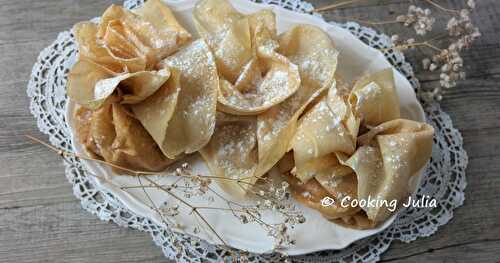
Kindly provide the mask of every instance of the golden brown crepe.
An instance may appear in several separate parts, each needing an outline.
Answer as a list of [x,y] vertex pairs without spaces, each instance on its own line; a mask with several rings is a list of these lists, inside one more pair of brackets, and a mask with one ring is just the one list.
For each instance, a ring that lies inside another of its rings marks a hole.
[[[343,196],[348,196],[352,199],[396,201],[400,203],[409,196],[414,189],[410,189],[411,181],[425,165],[431,155],[433,130],[430,125],[409,120],[400,119],[399,104],[391,68],[365,77],[356,82],[352,90],[347,95],[332,85],[327,95],[307,111],[300,120],[299,126],[292,142],[295,167],[290,172],[303,183],[295,190],[295,197],[301,202],[320,211],[325,217],[339,223],[358,228],[366,228],[373,227],[386,220],[394,211],[389,211],[388,206],[366,207],[356,210],[351,209],[351,214],[343,213],[346,208],[339,206]],[[336,201],[334,206],[323,207],[317,200],[324,197],[326,192]],[[304,199],[303,194],[309,192],[315,194],[309,199]],[[343,183],[339,183],[340,178],[349,180]],[[359,135],[363,130],[368,130],[366,133]],[[297,183],[287,177],[290,183]],[[342,185],[342,191],[335,190]],[[319,192],[318,187],[323,189]]]
[[[218,121],[216,130],[211,142],[201,152],[209,167],[218,174],[234,178],[245,178],[245,184],[236,186],[225,184],[230,192],[245,193],[252,184],[272,168],[288,150],[298,118],[308,104],[330,86],[333,82],[338,53],[334,48],[332,41],[323,31],[313,26],[300,25],[277,38],[275,14],[270,10],[264,10],[248,15],[241,14],[225,0],[201,0],[195,7],[193,15],[198,32],[207,42],[214,54],[217,65],[220,81],[217,109],[230,114],[232,121],[230,126],[226,121]],[[224,141],[230,142],[248,140],[252,141],[256,137],[256,143],[251,149],[237,149],[246,153],[257,154],[256,158],[244,158],[235,161],[233,152],[226,150]],[[237,134],[241,138],[222,138],[226,128],[244,129]],[[238,119],[237,115],[258,115],[255,117],[242,117]],[[244,130],[251,124],[257,127],[248,131]]]
[[77,24],[73,27],[73,31],[78,48],[80,60],[89,60],[99,65],[108,70],[109,72],[117,74],[131,71],[133,72],[143,70],[145,69],[145,60],[139,57],[124,59],[117,58],[111,53],[103,45],[99,43],[100,41],[97,36],[98,26],[97,24],[90,22],[82,22]]
[[374,126],[386,121],[392,120],[400,117],[399,99],[395,88],[393,72],[391,68],[388,68],[367,76],[357,81],[351,91],[348,99],[351,108],[355,115],[362,120],[364,125],[369,126]]
[[[158,0],[151,0],[133,12],[119,6],[112,5],[105,11],[98,24],[87,22],[77,24],[73,29],[79,52],[79,59],[71,69],[68,76],[68,96],[82,107],[76,113],[76,121],[77,133],[85,147],[92,155],[114,164],[135,170],[159,171],[165,168],[177,155],[169,158],[162,153],[155,141],[166,127],[178,103],[178,96],[181,92],[181,73],[178,69],[158,66],[158,62],[176,51],[191,38],[190,34],[177,22],[169,8]],[[185,85],[185,89],[190,89],[189,85]]]
[[350,108],[336,93],[336,88],[331,88],[327,96],[323,98],[301,118],[300,124],[293,138],[292,144],[296,168],[296,175],[298,179],[304,182],[319,174],[320,174],[318,162],[321,162],[323,157],[334,156],[337,152],[348,154],[352,154],[356,148],[356,139],[358,132],[360,120],[354,116]]
[[73,30],[78,45],[79,55],[79,61],[72,67],[68,76],[68,94],[72,100],[85,107],[93,109],[99,108],[105,99],[119,89],[123,96],[123,103],[136,103],[143,100],[159,89],[169,76],[168,69],[159,69],[155,66],[162,59],[176,51],[191,38],[190,34],[178,24],[168,7],[157,0],[153,0],[148,2],[134,13],[120,6],[112,5],[105,11],[98,24],[87,22],[76,24]]
[[215,128],[217,97],[217,89],[219,85],[219,79],[217,74],[217,70],[213,56],[204,40],[200,39],[191,43],[186,47],[175,54],[165,59],[161,64],[167,67],[177,70],[180,74],[179,84],[181,88],[178,95],[177,104],[168,125],[164,131],[163,142],[158,141],[163,152],[168,158],[174,158],[179,155],[185,153],[189,154],[199,150],[208,143],[213,133]]
[[237,115],[256,115],[283,101],[298,90],[300,83],[300,78],[297,66],[293,64],[284,56],[277,52],[278,44],[276,36],[275,14],[269,10],[264,10],[248,15],[244,15],[235,10],[227,0],[201,0],[195,7],[193,14],[197,28],[201,36],[206,40],[214,54],[221,80],[218,98],[219,104],[218,110]]
[[177,69],[171,69],[171,75],[167,82],[162,85],[155,93],[139,103],[132,105],[131,106],[132,111],[136,117],[153,138],[155,142],[159,145],[160,149],[164,148],[165,136],[169,123],[175,112],[181,88],[180,80],[181,74]]
[[[293,29],[282,37],[285,48],[291,55],[299,54],[317,59],[322,61],[313,60],[309,63],[316,64],[318,70],[313,72],[306,68],[299,67],[299,73],[310,81],[302,83],[297,92],[282,102],[272,107],[255,118],[241,117],[240,121],[249,126],[251,122],[257,128],[246,131],[240,131],[235,138],[230,138],[221,134],[228,125],[224,122],[217,122],[217,128],[212,140],[219,141],[210,144],[200,152],[210,168],[219,175],[244,180],[243,184],[226,184],[222,185],[230,192],[244,194],[258,179],[269,171],[281,158],[288,150],[291,139],[295,132],[296,123],[298,118],[307,105],[324,90],[332,85],[334,72],[336,68],[336,62],[337,54],[328,36],[319,29],[311,26],[300,26]],[[235,155],[234,151],[226,151],[226,145],[222,142],[240,141],[240,144],[249,147],[244,141],[256,139],[256,145],[251,144],[251,149],[237,149],[246,153],[252,152],[258,156],[250,158],[245,157],[234,162]],[[310,34],[321,34],[319,38],[321,45],[322,51],[310,50],[304,38],[308,38]],[[296,36],[298,41],[304,42],[298,46],[292,43],[289,34]],[[332,77],[324,79],[313,74],[326,73]],[[240,123],[234,129],[248,127]],[[303,36],[302,31],[308,32]],[[234,115],[232,119],[239,119]],[[298,58],[296,62],[302,62]],[[298,31],[300,33],[292,33]]]
[[154,93],[165,83],[171,74],[166,68],[158,71],[141,71],[133,73],[128,73],[116,75],[109,71],[104,67],[89,60],[80,59],[72,68],[68,76],[68,96],[79,104],[90,109],[97,109],[101,107],[105,100],[117,90],[121,96],[121,103],[130,104],[140,102]]
[[112,5],[105,11],[100,20],[97,33],[97,38],[101,39],[104,47],[108,50],[111,55],[119,59],[140,58],[145,60],[146,69],[154,68],[157,62],[178,50],[180,46],[190,40],[191,36],[177,21],[168,7],[159,0],[152,0],[146,2],[143,6],[134,12],[128,10],[120,6]]
[[242,197],[255,181],[255,173],[258,164],[257,162],[258,154],[256,132],[256,118],[253,116],[236,116],[223,113],[217,113],[217,126],[209,144],[199,151],[209,167],[210,171],[216,176],[221,177],[226,177],[231,180],[222,179],[217,181],[225,191]]
[[316,174],[314,160],[329,154],[341,153],[351,155],[356,150],[357,138],[361,123],[365,126],[377,125],[385,121],[400,117],[399,102],[394,84],[392,69],[387,69],[365,77],[356,82],[349,94],[345,94],[334,85],[329,88],[328,95],[324,97],[302,117],[299,126],[292,142],[297,170],[296,174],[299,179],[305,182]]
[[[293,197],[299,202],[309,207],[319,211],[324,217],[331,220],[355,215],[362,209],[359,207],[341,207],[341,199],[347,196],[356,196],[356,188],[352,186],[357,184],[356,177],[352,172],[348,175],[337,177],[333,177],[329,183],[329,187],[325,187],[318,180],[314,178],[305,183],[303,183],[296,178],[292,174],[285,175],[285,179],[288,183]],[[331,198],[335,201],[328,206],[322,205],[322,200],[325,198]]]
[[[89,110],[82,107],[77,107],[75,111],[76,128],[81,142],[92,157],[101,159],[116,165],[137,171],[161,171],[174,161],[165,157],[148,133],[123,105],[114,102],[112,97],[111,100],[99,109],[94,111]],[[121,169],[113,169],[120,174],[130,174],[129,172]]]
[[291,148],[290,143],[296,131],[297,120],[308,104],[335,83],[334,76],[337,65],[337,59],[338,53],[335,49],[333,43],[327,34],[320,29],[316,27],[308,25],[299,25],[281,35],[279,40],[281,53],[288,57],[294,64],[298,65],[301,79],[301,85],[297,92],[282,103],[271,108],[258,116],[257,125],[257,134],[259,150],[259,162],[260,168],[256,174],[264,173],[277,163],[286,152]]
[[[351,157],[342,162],[354,170],[358,178],[358,199],[369,199],[389,200],[397,200],[399,204],[410,195],[414,189],[410,189],[410,180],[419,173],[428,161],[432,151],[432,143],[433,129],[430,125],[409,120],[397,119],[380,124],[359,138],[361,145]],[[392,213],[385,207],[368,207],[364,209],[369,219],[375,222],[381,222],[388,218]]]

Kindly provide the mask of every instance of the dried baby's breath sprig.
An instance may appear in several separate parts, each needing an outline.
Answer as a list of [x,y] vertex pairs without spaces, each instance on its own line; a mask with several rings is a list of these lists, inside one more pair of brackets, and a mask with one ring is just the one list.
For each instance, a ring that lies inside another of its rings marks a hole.
[[420,46],[427,47],[436,51],[442,51],[442,49],[431,43],[434,41],[442,37],[437,37],[424,41],[420,42],[416,42],[414,38],[410,38],[406,40],[403,41],[399,39],[399,35],[391,35],[391,40],[394,45],[394,46],[386,48],[380,49],[379,50],[384,52],[389,50],[396,49],[400,51],[405,51],[413,49]]
[[[169,217],[174,217],[178,215],[179,215],[179,204],[169,205],[166,201],[160,208],[161,213]],[[196,230],[193,231],[196,232]]]
[[[198,175],[193,175],[191,169],[187,163],[183,163],[180,167],[175,170],[175,176],[178,176],[179,178],[175,183],[178,189],[183,189],[183,193],[186,198],[189,198],[193,196],[204,196],[208,191],[208,187],[212,182],[212,178],[206,176]],[[183,187],[178,187],[181,183]]]
[[425,9],[418,7],[414,5],[410,5],[408,8],[408,13],[404,15],[400,15],[395,19],[402,24],[407,27],[413,27],[417,35],[424,35],[432,30],[432,27],[435,22],[435,18],[431,17],[431,9]]
[[[409,52],[419,47],[426,48],[432,52],[422,59],[422,69],[426,71],[439,73],[439,86],[429,90],[424,87],[421,93],[424,100],[441,100],[446,90],[455,87],[458,81],[465,79],[466,75],[463,69],[464,64],[461,55],[463,51],[471,47],[472,43],[482,35],[479,30],[473,23],[470,17],[471,12],[476,8],[476,2],[473,0],[468,0],[464,1],[464,8],[458,10],[450,9],[433,0],[421,0],[422,3],[427,4],[430,8],[415,5],[409,5],[407,13],[398,16],[394,19],[386,21],[369,21],[356,18],[334,16],[337,18],[348,20],[352,20],[363,24],[374,25],[374,26],[387,24],[398,23],[406,27],[411,27],[416,36],[403,40],[397,34],[392,36],[391,39],[394,46],[387,48],[382,48],[381,51],[388,51],[395,49],[400,51]],[[433,16],[430,7],[450,16],[445,28],[441,28],[437,38],[421,39],[426,36],[431,32],[436,31],[434,27],[436,20]],[[358,1],[347,1],[316,9],[317,12],[331,10],[349,4],[353,4]],[[439,44],[435,43],[437,39],[441,40]]]
[[[254,187],[254,189],[250,189],[250,192],[259,197],[262,200],[258,200],[254,211],[272,211],[280,213],[283,218],[282,223],[264,224],[262,225],[267,232],[268,236],[272,237],[275,241],[274,248],[277,249],[290,246],[295,244],[295,240],[293,240],[289,234],[289,229],[293,229],[297,225],[305,222],[305,217],[302,215],[291,201],[291,195],[288,188],[289,184],[286,182],[281,182],[280,186],[278,187],[271,183],[266,186],[258,187]],[[255,213],[249,213],[250,217]],[[261,189],[264,187],[267,191]]]
[[475,7],[475,2],[472,0],[467,1],[468,9],[463,9],[453,15],[447,23],[446,28],[449,36],[450,42],[447,48],[442,50],[438,53],[433,55],[431,59],[427,58],[423,63],[424,69],[432,71],[440,70],[440,86],[424,94],[429,98],[433,98],[438,100],[442,100],[443,89],[449,89],[454,87],[457,85],[457,81],[465,79],[466,75],[465,71],[463,69],[464,64],[461,55],[462,51],[471,47],[472,43],[482,35],[476,26],[474,26],[470,17],[470,13]]
[[[256,184],[249,188],[249,193],[259,200],[254,205],[242,204],[226,198],[211,187],[214,179],[221,180],[233,180],[238,184],[249,184],[246,178],[235,179],[213,176],[205,176],[194,174],[188,164],[184,163],[171,175],[179,178],[172,183],[161,184],[146,176],[135,176],[139,184],[120,187],[122,190],[135,189],[141,189],[148,201],[151,209],[157,213],[166,227],[183,228],[172,219],[179,215],[181,205],[186,206],[195,217],[212,232],[229,252],[233,261],[245,262],[245,254],[248,259],[248,253],[237,251],[231,248],[204,216],[202,211],[215,210],[232,213],[242,224],[255,223],[264,229],[270,237],[274,237],[275,243],[274,248],[279,249],[292,245],[296,242],[289,236],[289,230],[305,222],[305,217],[291,202],[291,196],[288,190],[288,183],[282,181],[278,186],[269,178],[260,178]],[[67,162],[71,162],[66,158],[71,157],[92,161],[137,175],[157,175],[159,173],[136,171],[104,161],[83,156],[59,149],[43,141],[31,136],[25,135],[31,140],[47,147],[62,157]],[[209,196],[210,193],[214,195],[210,198],[219,198],[226,203],[228,207],[202,206],[192,205],[188,200],[194,196]],[[179,203],[172,204],[166,202],[158,206],[147,191],[148,188],[154,188],[167,194]],[[277,212],[283,217],[281,222],[266,222],[262,215],[269,211]],[[177,242],[176,254],[181,257],[185,250],[178,239]],[[200,227],[195,225],[193,232],[200,232]]]

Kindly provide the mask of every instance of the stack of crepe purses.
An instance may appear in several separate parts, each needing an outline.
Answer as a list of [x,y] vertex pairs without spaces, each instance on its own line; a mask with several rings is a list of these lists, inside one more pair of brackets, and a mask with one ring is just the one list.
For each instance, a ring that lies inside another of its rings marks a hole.
[[[301,117],[297,131],[292,142],[293,154],[293,168],[285,178],[291,185],[292,192],[298,201],[321,212],[327,219],[355,228],[372,228],[383,222],[393,214],[394,210],[386,205],[374,206],[353,206],[351,200],[385,200],[389,204],[392,200],[401,205],[414,190],[411,186],[412,178],[416,177],[431,156],[433,128],[426,124],[400,118],[399,101],[395,90],[392,69],[387,69],[357,81],[349,94],[342,94],[334,86],[328,91],[328,95],[324,97],[312,107]],[[333,201],[326,205],[322,201],[325,197]]]
[[221,180],[221,184],[228,192],[245,195],[254,183],[278,162],[289,149],[290,142],[295,132],[297,119],[309,103],[323,91],[332,85],[338,54],[327,34],[315,27],[303,25],[297,26],[280,36],[277,35],[275,15],[271,10],[264,10],[247,15],[238,12],[225,0],[201,0],[195,7],[193,15],[198,32],[205,39],[214,55],[219,73],[218,110],[225,113],[218,119],[214,135],[210,143],[200,151],[213,174],[224,177],[230,177],[235,180]]
[[[160,171],[173,161],[184,155],[197,151],[209,141],[215,127],[215,110],[217,99],[218,78],[215,63],[208,46],[201,40],[186,44],[191,38],[190,34],[180,26],[167,6],[157,0],[152,0],[133,12],[114,5],[107,9],[98,24],[87,22],[76,25],[73,31],[78,45],[79,59],[69,72],[68,79],[68,96],[80,106],[74,111],[78,137],[91,156],[122,167],[136,171]],[[187,111],[191,119],[183,117]],[[120,173],[131,173],[121,168]],[[200,74],[193,74],[191,70],[195,70]]]

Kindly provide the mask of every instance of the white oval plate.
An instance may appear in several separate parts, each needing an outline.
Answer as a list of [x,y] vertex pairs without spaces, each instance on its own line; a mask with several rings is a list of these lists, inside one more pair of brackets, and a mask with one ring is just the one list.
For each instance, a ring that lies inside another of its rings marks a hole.
[[[234,7],[244,13],[251,13],[264,8],[271,9],[276,13],[278,29],[280,33],[297,24],[310,24],[320,27],[330,35],[340,53],[337,72],[349,83],[359,76],[375,72],[390,67],[394,70],[397,92],[400,100],[402,117],[418,121],[425,121],[424,113],[410,84],[403,75],[393,68],[385,58],[382,53],[368,46],[355,37],[346,30],[326,22],[320,18],[305,14],[300,14],[280,7],[253,3],[245,0],[232,0]],[[294,228],[290,233],[291,237],[296,241],[295,245],[281,250],[291,255],[298,255],[323,250],[344,248],[353,242],[377,233],[388,227],[395,220],[395,215],[378,228],[367,230],[356,230],[343,227],[327,221],[318,212],[298,204],[296,205],[303,210],[307,222]],[[162,219],[152,207],[149,197],[157,207],[166,202],[171,205],[178,202],[162,191],[152,188],[146,188],[147,195],[140,189],[128,189],[124,190],[120,187],[139,185],[138,179],[130,176],[115,176],[110,169],[94,162],[84,161],[86,168],[94,175],[96,186],[101,190],[111,193],[123,203],[128,209],[141,216],[151,219],[156,223],[162,225]],[[255,253],[264,253],[271,252],[273,247],[273,241],[261,227],[253,223],[242,225],[230,212],[215,210],[202,210],[203,215],[206,219],[227,244],[233,247]],[[187,207],[180,204],[180,214],[171,219],[180,226],[175,229],[181,232],[198,237],[214,244],[221,244],[221,240],[193,215]],[[164,0],[172,9],[181,23],[191,32],[196,33],[191,16],[191,12],[196,1],[190,0],[180,2],[172,0]],[[196,155],[187,160],[194,172],[204,175],[208,175],[209,171],[200,157]],[[225,202],[217,197],[211,204],[204,199],[195,197],[187,200],[196,206],[226,207]],[[67,107],[66,118],[72,129],[74,104],[70,100]],[[72,135],[73,146],[77,154],[87,155],[78,140]],[[166,176],[151,176],[150,178],[160,183],[170,183],[176,179]],[[269,223],[277,220],[278,214],[268,213],[263,216]],[[238,200],[231,196],[224,194],[226,198],[241,202],[252,202],[252,200]],[[212,188],[220,193],[224,193],[215,183]],[[414,190],[418,184],[419,178],[411,183]],[[195,226],[200,226],[201,231],[195,231]]]

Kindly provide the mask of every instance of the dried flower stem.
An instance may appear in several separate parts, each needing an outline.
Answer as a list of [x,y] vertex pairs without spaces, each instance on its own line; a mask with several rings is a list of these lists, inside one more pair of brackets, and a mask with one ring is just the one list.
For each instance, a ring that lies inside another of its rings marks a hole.
[[[189,176],[185,170],[176,171],[173,176],[177,176],[180,178],[172,184],[166,185],[161,185],[148,177],[136,176],[139,185],[135,186],[125,186],[120,188],[124,190],[129,189],[140,188],[143,192],[150,203],[149,207],[159,215],[164,225],[167,226],[175,225],[175,222],[167,219],[146,190],[146,188],[154,188],[164,192],[191,210],[190,214],[194,214],[217,238],[224,246],[229,247],[225,241],[203,215],[199,210],[210,210],[229,211],[237,218],[241,220],[243,217],[248,218],[257,223],[267,231],[270,236],[276,238],[278,246],[294,243],[286,232],[287,227],[284,225],[292,219],[291,224],[302,223],[301,220],[296,221],[298,216],[304,217],[298,213],[290,214],[283,210],[288,206],[276,209],[276,204],[280,204],[282,199],[274,196],[273,188],[263,190],[262,185],[252,185],[259,189],[261,194],[257,193],[253,190],[249,188],[249,192],[261,198],[266,202],[271,202],[272,206],[267,206],[261,207],[257,204],[256,206],[240,204],[226,198],[211,188],[205,185],[206,189],[213,193],[227,204],[227,207],[194,206],[173,192],[174,189],[191,189],[197,187],[183,186],[176,185],[182,178],[189,178],[196,182],[201,177],[205,178],[210,176],[193,175]],[[158,175],[158,173],[136,171],[101,160],[86,157],[59,149],[43,141],[28,135],[24,135],[29,139],[45,146],[53,151],[58,153],[65,161],[70,162],[66,157],[74,157],[96,162],[129,172],[134,175]],[[284,223],[269,223],[264,221],[260,217],[259,209],[272,209],[286,217]],[[235,180],[237,184],[241,186],[240,183],[248,183],[240,180]],[[231,249],[229,249],[231,256],[235,256],[235,252]],[[270,178],[261,178],[265,181],[271,182]],[[142,179],[147,181],[150,185],[144,185]],[[229,179],[222,177],[213,177],[219,179]]]
[[[160,217],[165,226],[166,226],[170,225],[167,223],[167,221],[159,209],[154,203],[154,202],[150,196],[147,192],[144,187],[142,187],[142,190],[148,199],[151,204],[150,208],[156,212]],[[140,185],[143,186],[140,178],[141,177],[137,177],[138,180]]]
[[[116,169],[125,171],[136,176],[145,175],[160,175],[160,173],[156,172],[140,171],[134,170],[102,160],[84,156],[74,153],[58,149],[51,145],[41,140],[29,135],[23,135],[33,141],[43,145],[47,147],[61,156],[66,157],[73,157],[89,161],[93,161],[101,164],[109,166]],[[238,179],[218,176],[210,176],[202,176],[205,178],[234,181],[238,183],[253,185],[253,183],[246,182],[247,179],[256,178],[256,176],[250,176],[239,178]],[[199,177],[201,175],[188,175],[178,174],[175,176],[191,178],[195,177]]]
[[[125,190],[130,189],[147,188],[155,188],[157,187],[150,185],[152,186],[144,185],[134,185],[130,186],[124,186],[120,187],[120,189]],[[192,189],[191,188],[193,187],[183,186],[176,186],[176,188]],[[170,184],[168,185],[161,185],[164,187],[171,187],[175,184]]]
[[[171,185],[166,186],[164,185],[145,185],[141,183],[138,185],[121,187],[119,188],[123,190],[130,189],[142,189],[151,188],[158,189],[166,191],[168,190],[168,187],[171,187]],[[217,210],[226,211],[245,212],[243,211],[245,210],[220,207],[215,207],[199,206],[195,206],[196,209]],[[190,187],[180,186],[176,186],[176,188],[192,188]],[[239,206],[238,202],[233,204],[238,204]],[[214,193],[216,193],[213,189]],[[147,193],[144,194],[148,195]]]
[[373,21],[360,19],[352,17],[348,17],[344,16],[335,15],[336,18],[340,18],[340,19],[352,21],[364,24],[373,25],[382,25],[400,23],[396,20],[380,21]]
[[221,237],[213,227],[198,210],[199,208],[192,205],[183,199],[179,197],[171,191],[167,189],[166,189],[149,178],[145,177],[146,180],[150,183],[171,196],[172,197],[179,201],[183,204],[191,209],[191,213],[193,213],[199,217],[216,236],[225,246],[228,246],[224,239]]
[[334,4],[329,5],[319,8],[313,10],[313,12],[320,12],[330,10],[343,6],[351,4],[362,1],[364,0],[349,0],[347,1],[346,1]]
[[425,41],[413,43],[399,44],[386,48],[382,48],[378,50],[382,51],[382,52],[394,49],[403,50],[410,48],[421,46],[427,47],[437,51],[441,51],[443,50],[430,42],[435,41],[443,38],[448,36],[443,34],[432,38]]
[[403,50],[419,46],[423,46],[431,48],[437,51],[441,51],[442,49],[439,48],[434,45],[431,44],[427,41],[423,41],[425,42],[420,42],[416,43],[406,44],[396,45],[392,47],[380,49],[379,50],[383,52],[384,51],[390,50],[393,49]]
[[[139,175],[139,174],[143,175],[150,174],[157,175],[157,173],[144,172],[140,171],[136,171],[123,167],[104,161],[92,158],[84,157],[77,155],[79,154],[72,153],[62,150],[60,150],[53,146],[45,142],[34,137],[29,135],[24,135],[28,138],[47,147],[52,150],[58,153],[58,155],[65,157],[65,156],[69,156],[76,157],[82,159],[99,162],[100,163],[111,166],[115,168],[125,170],[134,174]],[[198,208],[190,204],[172,192],[166,189],[149,178],[145,177],[143,178],[153,185],[158,189],[162,190],[183,204],[189,207],[192,211],[192,213],[196,214],[208,227],[225,246],[228,244],[220,236],[210,224],[197,209]],[[142,184],[141,177],[137,176],[139,183],[142,187],[143,191],[148,199],[151,203],[153,210],[158,213],[165,225],[167,226],[169,225],[163,216],[163,215],[159,209],[154,203]]]
[[[52,150],[56,152],[61,156],[70,156],[92,161],[94,161],[111,166],[118,169],[122,169],[137,175],[142,174],[142,175],[151,174],[158,174],[156,173],[144,172],[140,171],[136,171],[97,159],[85,157],[80,156],[80,155],[60,150],[53,146],[43,141],[29,135],[24,135],[28,138],[47,147]],[[223,239],[216,232],[213,228],[203,217],[197,210],[197,208],[191,205],[181,198],[169,191],[165,189],[149,178],[144,178],[149,182],[159,189],[163,190],[171,196],[192,209],[192,211],[202,219],[202,221],[206,222],[209,227],[220,240],[223,244],[227,245]],[[154,210],[161,216],[165,224],[167,222],[163,218],[162,214],[152,200],[149,195],[145,190],[139,177],[137,177],[146,196],[152,204]]]
[[[337,8],[343,6],[356,3],[364,0],[350,0],[348,1],[341,2],[339,3],[333,4],[318,8],[314,9],[313,12],[322,12],[332,10]],[[423,0],[426,2],[441,10],[446,12],[458,14],[459,12],[460,11],[446,8],[439,4],[431,0]]]
[[431,0],[423,0],[426,2],[434,6],[440,10],[451,13],[457,14],[461,13],[457,10],[449,9],[444,7],[437,3]]
[[131,173],[135,175],[157,175],[158,173],[143,171],[137,171],[111,163],[101,160],[84,156],[58,149],[55,147],[41,140],[29,135],[23,135],[33,141],[43,145],[47,147],[58,154],[59,155],[65,157],[73,157],[85,160],[92,161],[112,167],[117,169],[126,171]]

